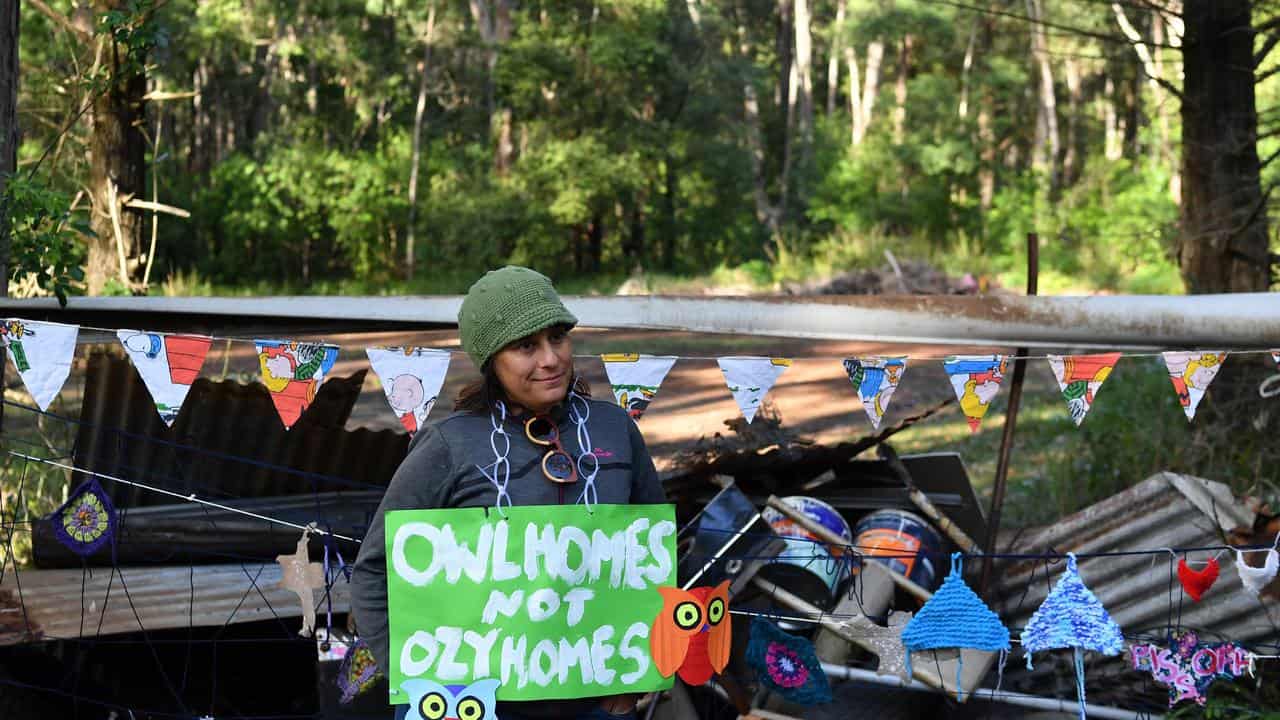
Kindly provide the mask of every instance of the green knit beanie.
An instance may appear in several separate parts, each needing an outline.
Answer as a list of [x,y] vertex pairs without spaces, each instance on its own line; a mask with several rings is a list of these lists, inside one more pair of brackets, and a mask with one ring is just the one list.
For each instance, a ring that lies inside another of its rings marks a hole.
[[578,321],[563,305],[550,280],[542,274],[528,268],[511,265],[488,272],[471,286],[458,314],[458,324],[462,349],[469,355],[477,368],[481,368],[490,357],[509,343],[557,324],[575,326]]

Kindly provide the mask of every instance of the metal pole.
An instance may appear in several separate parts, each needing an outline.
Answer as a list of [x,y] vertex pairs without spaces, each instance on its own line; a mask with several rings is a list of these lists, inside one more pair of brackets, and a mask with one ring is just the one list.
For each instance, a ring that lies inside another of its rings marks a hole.
[[[974,699],[992,701],[1031,708],[1054,711],[1075,715],[1078,710],[1078,703],[1070,700],[1041,697],[1002,690],[998,692],[985,688],[972,691]],[[906,683],[896,676],[881,676],[870,670],[836,665],[823,662],[822,666],[825,673],[831,677],[868,682],[926,692],[934,692],[929,686],[916,680]],[[1088,717],[1105,718],[1120,720],[1151,720],[1164,717],[1146,712],[1141,713],[1114,707],[1086,704],[1085,708]]]
[[[1012,444],[1025,374],[1026,357],[1029,353],[1027,347],[1019,347],[1015,354],[1013,375],[1001,442],[988,522],[987,533],[983,547],[987,553],[996,552],[996,538],[1000,527],[1002,507],[1004,502]],[[1027,296],[1035,296],[1038,291],[1038,235],[1033,232],[1027,234],[1027,261],[1028,265]],[[991,573],[992,559],[989,554],[984,556],[978,590],[979,594],[985,593]]]

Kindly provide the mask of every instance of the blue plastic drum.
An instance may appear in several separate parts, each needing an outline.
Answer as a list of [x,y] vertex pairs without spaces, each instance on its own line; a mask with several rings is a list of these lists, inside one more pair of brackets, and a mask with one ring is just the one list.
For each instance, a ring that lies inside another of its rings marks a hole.
[[925,588],[932,590],[940,581],[935,563],[942,553],[943,541],[940,535],[924,518],[906,511],[894,509],[887,509],[871,513],[862,518],[855,526],[855,547],[860,553],[885,565]]
[[[833,603],[837,586],[849,575],[849,563],[840,561],[832,552],[830,547],[813,534],[773,508],[765,508],[761,516],[777,534],[786,540],[787,546],[776,561],[761,569],[761,576],[772,581],[818,607],[829,609]],[[850,545],[853,541],[853,534],[848,524],[836,509],[821,500],[803,496],[782,497],[783,502],[807,516],[842,538]]]

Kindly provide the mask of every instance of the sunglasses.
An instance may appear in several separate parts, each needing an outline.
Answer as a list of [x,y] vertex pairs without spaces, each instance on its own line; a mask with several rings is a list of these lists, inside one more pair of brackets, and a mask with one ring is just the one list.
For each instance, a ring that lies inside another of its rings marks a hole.
[[528,439],[535,444],[548,448],[542,459],[541,468],[544,475],[549,481],[559,484],[571,484],[576,482],[578,476],[575,462],[565,450],[560,442],[558,428],[551,420],[543,416],[534,416],[525,422],[525,432]]

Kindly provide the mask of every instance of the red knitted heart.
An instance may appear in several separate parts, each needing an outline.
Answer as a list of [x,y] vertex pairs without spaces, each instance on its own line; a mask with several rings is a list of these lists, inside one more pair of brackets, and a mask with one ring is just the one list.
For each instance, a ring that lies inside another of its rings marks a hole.
[[1199,601],[1203,595],[1214,583],[1218,577],[1220,568],[1216,558],[1211,558],[1204,569],[1200,571],[1192,570],[1186,563],[1185,559],[1178,561],[1177,574],[1182,586],[1187,594],[1195,601]]

